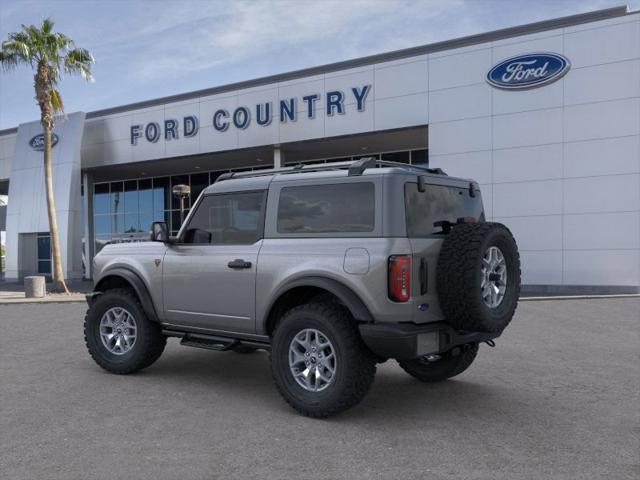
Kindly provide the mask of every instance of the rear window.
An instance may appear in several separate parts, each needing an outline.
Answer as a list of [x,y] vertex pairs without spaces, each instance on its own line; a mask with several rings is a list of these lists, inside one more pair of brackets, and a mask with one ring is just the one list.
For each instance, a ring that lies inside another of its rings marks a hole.
[[282,188],[280,193],[277,218],[277,232],[282,233],[331,233],[370,232],[374,230],[374,215],[375,193],[374,184],[369,182],[358,182],[328,185],[316,185],[289,187]]
[[441,227],[434,227],[434,222],[443,221],[456,222],[458,218],[472,216],[478,220],[482,212],[482,206],[479,195],[475,197],[470,197],[467,189],[437,185],[426,185],[426,192],[419,192],[417,183],[406,183],[405,188],[405,204],[407,231],[408,237],[422,237],[441,232]]

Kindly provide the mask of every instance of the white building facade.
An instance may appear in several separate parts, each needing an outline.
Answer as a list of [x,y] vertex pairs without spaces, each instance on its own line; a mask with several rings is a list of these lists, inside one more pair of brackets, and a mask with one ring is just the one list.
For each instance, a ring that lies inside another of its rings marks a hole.
[[[640,15],[621,7],[547,21],[479,35],[96,112],[72,114],[57,124],[58,143],[54,148],[57,207],[62,231],[65,269],[69,277],[91,276],[88,260],[108,241],[132,241],[144,238],[151,220],[166,220],[174,231],[179,227],[178,205],[170,193],[172,185],[186,183],[192,187],[192,198],[224,171],[371,156],[441,168],[451,175],[473,178],[481,184],[487,219],[504,223],[513,231],[521,252],[524,285],[536,290],[637,292],[640,285]],[[9,194],[6,216],[7,255],[6,279],[15,279],[39,271],[46,273],[47,230],[41,162],[36,161],[38,126],[36,122],[0,132],[0,194]]]

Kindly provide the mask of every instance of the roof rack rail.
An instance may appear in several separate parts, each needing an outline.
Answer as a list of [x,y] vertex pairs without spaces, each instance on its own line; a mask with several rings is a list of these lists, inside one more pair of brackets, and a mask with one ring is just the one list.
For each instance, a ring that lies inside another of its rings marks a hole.
[[324,164],[320,164],[306,165],[299,163],[293,166],[285,167],[274,169],[266,169],[250,171],[228,172],[221,175],[216,179],[216,182],[226,180],[233,178],[239,178],[265,176],[279,174],[306,173],[327,170],[338,170],[347,168],[352,162],[348,161],[346,162],[336,162]]
[[398,162],[382,160],[379,160],[374,157],[367,157],[354,161],[349,169],[349,176],[360,175],[368,168],[383,167],[390,167],[401,168],[409,170],[419,170],[427,173],[439,175],[447,175],[441,168],[430,168]]
[[275,169],[267,169],[255,171],[228,172],[221,175],[215,180],[217,182],[234,178],[240,178],[264,176],[280,174],[309,173],[313,172],[337,170],[343,170],[348,169],[348,176],[355,176],[362,175],[367,169],[381,167],[392,167],[438,175],[447,175],[439,168],[431,168],[391,161],[379,160],[374,157],[367,157],[352,161],[335,162],[331,163],[306,165],[300,163],[290,167],[286,167]]
[[348,170],[348,175],[351,176],[362,175],[365,170],[369,168],[373,168],[377,166],[378,160],[373,157],[365,157],[367,158],[362,158],[353,162]]

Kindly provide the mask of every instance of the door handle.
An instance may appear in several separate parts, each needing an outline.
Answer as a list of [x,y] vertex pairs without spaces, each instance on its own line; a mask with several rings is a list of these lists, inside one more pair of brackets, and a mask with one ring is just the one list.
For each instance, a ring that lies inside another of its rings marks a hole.
[[246,261],[242,259],[235,259],[235,260],[228,262],[228,267],[234,269],[246,269],[251,268],[252,264],[251,262]]

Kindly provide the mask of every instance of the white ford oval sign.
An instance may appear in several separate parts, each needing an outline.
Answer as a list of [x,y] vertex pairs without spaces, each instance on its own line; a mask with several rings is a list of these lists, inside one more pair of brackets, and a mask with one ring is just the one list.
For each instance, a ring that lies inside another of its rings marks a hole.
[[526,89],[538,87],[548,84],[560,78],[566,74],[570,68],[571,64],[567,58],[559,54],[551,53],[533,53],[518,56],[507,59],[498,64],[491,69],[487,75],[487,82],[494,87],[509,90]]
[[[44,151],[45,145],[44,138],[44,134],[38,134],[31,138],[29,144],[34,150],[39,151]],[[51,144],[52,148],[58,143],[59,137],[54,133],[52,133]]]

